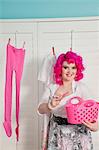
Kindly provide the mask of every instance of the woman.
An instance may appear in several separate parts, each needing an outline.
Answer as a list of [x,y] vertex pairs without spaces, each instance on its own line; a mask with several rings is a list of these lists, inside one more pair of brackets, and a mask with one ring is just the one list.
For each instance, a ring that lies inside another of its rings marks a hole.
[[80,81],[83,77],[84,66],[83,65],[82,61],[82,57],[73,52],[70,51],[65,54],[61,54],[58,58],[54,67],[54,76],[55,84],[50,84],[46,89],[43,95],[42,102],[39,104],[38,111],[40,114],[44,114],[48,115],[50,114],[47,143],[46,148],[48,150],[93,150],[93,147],[91,135],[90,131],[97,131],[98,127],[98,123],[96,122],[91,123],[87,121],[85,122],[83,121],[81,125],[73,125],[68,123],[66,117],[66,113],[64,107],[69,99],[74,96],[78,96],[84,99],[86,99],[90,98],[89,93],[86,86]]

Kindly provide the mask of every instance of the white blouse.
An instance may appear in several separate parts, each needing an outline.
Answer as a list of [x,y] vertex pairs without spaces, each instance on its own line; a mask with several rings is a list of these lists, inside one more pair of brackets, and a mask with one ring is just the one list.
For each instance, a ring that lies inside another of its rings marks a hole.
[[[64,107],[69,99],[75,96],[78,96],[85,100],[88,99],[92,98],[91,97],[90,95],[91,95],[88,89],[88,88],[83,82],[79,81],[73,81],[72,83],[72,87],[73,93],[70,95],[65,97],[60,101],[59,105],[54,108],[53,107],[52,113],[56,116],[60,116],[64,118],[68,117],[67,116],[66,114],[65,107]],[[43,94],[42,99],[41,97],[41,101],[38,106],[38,108],[41,103],[47,103],[52,100],[50,99],[54,96],[55,92],[59,86],[60,85],[55,84],[51,84],[47,86],[44,93]],[[39,111],[38,113],[40,114]]]
[[55,55],[54,55],[50,53],[51,54],[49,54],[46,56],[44,58],[42,62],[38,76],[38,80],[41,81],[47,85],[51,83],[54,83],[53,76],[53,67],[54,69],[53,65],[54,66],[56,62],[56,58]]

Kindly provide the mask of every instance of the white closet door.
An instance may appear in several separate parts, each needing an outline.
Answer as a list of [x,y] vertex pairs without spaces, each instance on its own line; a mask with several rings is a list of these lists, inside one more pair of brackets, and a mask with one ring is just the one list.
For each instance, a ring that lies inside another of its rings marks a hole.
[[[88,86],[91,92],[92,97],[96,100],[99,101],[99,25],[98,27],[99,21],[95,22],[97,23],[91,22],[89,26],[89,29],[86,29],[90,31],[91,32],[75,33],[74,34],[74,42],[73,46],[75,50],[80,52],[79,53],[83,56],[84,60],[85,68],[86,68],[85,70],[85,74],[84,72],[85,78],[83,80]],[[95,150],[98,150],[99,144],[98,140],[99,138],[99,131],[97,132],[92,132],[92,135],[94,147]],[[92,32],[93,30],[97,32]],[[91,28],[90,26],[92,26],[92,30]]]
[[[0,84],[0,127],[0,134],[3,136],[0,136],[0,149],[5,150],[32,150],[38,150],[39,141],[38,140],[38,116],[36,110],[38,102],[37,99],[38,98],[37,91],[37,58],[37,45],[36,47],[37,39],[36,35],[37,30],[37,26],[36,23],[27,23],[13,22],[3,24],[3,29],[0,31],[7,34],[0,34],[0,74],[0,78],[2,82],[2,84]],[[25,58],[21,83],[20,96],[20,136],[19,141],[17,144],[16,141],[15,129],[16,127],[16,118],[15,114],[16,106],[16,97],[15,74],[14,72],[13,79],[13,89],[12,104],[13,102],[12,109],[12,137],[10,138],[7,137],[2,127],[3,113],[4,92],[4,88],[5,76],[4,78],[5,72],[5,65],[6,61],[5,57],[6,53],[5,49],[7,41],[10,36],[11,40],[11,45],[18,47],[16,48],[20,48],[24,45],[23,44],[25,40],[25,44],[24,46],[26,50],[25,53]],[[12,33],[14,34],[9,34]]]
[[[91,92],[94,98],[98,101],[99,101],[99,80],[98,76],[99,72],[99,29],[99,22],[98,20],[94,21],[89,20],[82,21],[84,20],[67,20],[69,21],[59,22],[49,22],[39,23],[38,28],[38,71],[39,71],[42,59],[51,51],[52,45],[53,47],[54,45],[57,56],[58,56],[60,52],[66,52],[71,46],[71,41],[72,43],[72,45],[73,51],[83,56],[85,67],[86,69],[84,75],[85,73],[85,77],[83,80],[88,86],[92,92]],[[95,133],[93,133],[94,150],[98,150],[99,145],[98,141],[99,137],[99,131]],[[44,89],[44,85],[43,84],[39,82],[39,101]],[[39,128],[39,132],[41,132],[42,125],[41,124],[41,120],[40,118]],[[71,40],[71,30],[72,31],[72,42]]]
[[[47,22],[43,23],[39,23],[38,26],[38,73],[41,67],[42,67],[41,64],[42,66],[42,61],[45,56],[52,52],[52,47],[54,47],[56,55],[58,56],[60,52],[66,52],[69,48],[70,50],[71,45],[70,41],[71,35],[70,33],[65,33],[65,23],[59,22]],[[40,102],[42,93],[43,93],[44,89],[44,85],[40,82],[38,82],[39,87],[38,85],[39,102]],[[43,121],[43,117],[40,117],[39,120],[39,133],[42,133],[42,127]],[[39,147],[40,145],[39,149],[41,149],[41,146],[40,146],[42,142],[41,136],[41,134],[38,138],[40,142]]]

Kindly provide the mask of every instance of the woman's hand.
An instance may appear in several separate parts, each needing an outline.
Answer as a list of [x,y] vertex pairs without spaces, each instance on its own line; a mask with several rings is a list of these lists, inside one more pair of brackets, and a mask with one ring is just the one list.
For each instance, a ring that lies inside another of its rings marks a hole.
[[50,105],[53,109],[54,108],[59,105],[60,101],[69,93],[66,92],[65,94],[61,95],[62,94],[54,95],[52,101],[51,99]]
[[87,126],[90,130],[94,132],[98,130],[98,121],[92,123],[88,121],[82,121],[83,124]]
[[60,102],[62,98],[62,95],[57,95],[53,96],[53,98],[51,102],[50,103],[52,107],[56,107]]

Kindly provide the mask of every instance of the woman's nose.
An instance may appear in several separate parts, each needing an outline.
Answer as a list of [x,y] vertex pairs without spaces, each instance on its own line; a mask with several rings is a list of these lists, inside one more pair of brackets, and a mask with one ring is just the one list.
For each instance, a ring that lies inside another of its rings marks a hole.
[[72,72],[72,69],[68,68],[68,73]]

